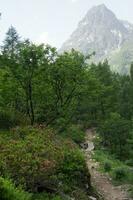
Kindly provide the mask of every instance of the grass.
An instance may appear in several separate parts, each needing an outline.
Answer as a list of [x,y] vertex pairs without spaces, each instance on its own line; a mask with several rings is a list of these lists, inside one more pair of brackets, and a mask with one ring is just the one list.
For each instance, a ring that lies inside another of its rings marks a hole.
[[[115,157],[111,155],[106,151],[102,150],[95,150],[95,152],[93,156],[93,160],[94,158],[98,163],[99,161],[100,165],[99,170],[104,173],[106,173],[106,171],[104,167],[105,163],[110,163],[111,167],[111,168],[108,173],[112,179],[113,183],[116,184],[120,184],[118,185],[125,184],[129,184],[133,185],[133,169],[132,169],[123,162],[119,160],[115,159]],[[121,178],[116,178],[118,173],[123,173],[123,177]],[[124,174],[125,171],[125,176]]]

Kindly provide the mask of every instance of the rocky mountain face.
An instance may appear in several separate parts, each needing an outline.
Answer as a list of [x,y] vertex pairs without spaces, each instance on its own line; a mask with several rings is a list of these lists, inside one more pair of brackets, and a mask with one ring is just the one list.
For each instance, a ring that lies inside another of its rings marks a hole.
[[85,17],[80,21],[77,28],[72,34],[68,40],[64,43],[61,49],[61,51],[68,51],[72,49],[73,48],[80,51],[86,55],[95,51],[96,55],[93,58],[93,62],[98,62],[103,60],[107,58],[112,67],[112,69],[121,73],[127,73],[129,70],[129,66],[130,64],[133,60],[133,24],[130,23],[126,21],[119,20],[112,11],[107,8],[103,3],[102,5],[96,6],[89,10]]

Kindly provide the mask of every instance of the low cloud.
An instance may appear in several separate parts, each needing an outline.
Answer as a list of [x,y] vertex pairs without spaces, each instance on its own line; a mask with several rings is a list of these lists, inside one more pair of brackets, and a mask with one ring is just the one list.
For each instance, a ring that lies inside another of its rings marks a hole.
[[57,43],[55,38],[52,38],[48,32],[45,32],[41,33],[38,37],[34,42],[34,43],[39,45],[40,44],[46,44],[44,45],[48,44],[54,47],[58,47]]
[[41,43],[48,44],[49,44],[50,40],[49,42],[49,36],[48,32],[45,32],[41,34],[40,35],[36,40],[35,43],[38,44],[43,44]]

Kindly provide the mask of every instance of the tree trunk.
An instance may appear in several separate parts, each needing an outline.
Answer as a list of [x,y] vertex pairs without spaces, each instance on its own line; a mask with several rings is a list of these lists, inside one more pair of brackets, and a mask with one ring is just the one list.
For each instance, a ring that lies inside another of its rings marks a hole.
[[102,100],[101,103],[101,110],[103,118],[105,117],[105,111],[104,106]]
[[30,115],[31,125],[35,124],[34,123],[34,110],[33,106],[32,93],[32,86],[30,81],[29,86],[29,101],[30,111]]
[[29,117],[30,119],[30,114],[29,101],[29,93],[30,92],[26,91],[26,113]]

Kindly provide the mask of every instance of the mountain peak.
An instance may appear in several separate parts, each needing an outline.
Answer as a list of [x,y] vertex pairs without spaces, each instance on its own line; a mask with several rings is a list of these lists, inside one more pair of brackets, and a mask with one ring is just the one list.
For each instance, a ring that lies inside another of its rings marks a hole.
[[103,9],[108,9],[105,4],[99,4],[101,5],[97,5],[92,8]]
[[80,51],[86,55],[86,54],[91,53],[94,51],[96,52],[95,58],[96,62],[100,61],[106,58],[110,59],[111,55],[115,52],[119,52],[121,50],[127,40],[127,42],[133,35],[133,25],[128,22],[120,20],[119,20],[111,10],[107,8],[105,4],[101,4],[96,6],[95,6],[90,9],[85,16],[79,23],[77,28],[72,34],[68,40],[64,43],[61,49],[61,51],[65,51],[69,50],[73,48]]
[[88,18],[92,17],[93,19],[94,16],[99,18],[103,18],[101,19],[106,18],[108,19],[108,17],[111,18],[116,18],[115,14],[109,9],[107,8],[105,4],[101,4],[99,5],[93,6],[87,13],[86,17]]
[[96,12],[100,11],[107,12],[111,12],[112,14],[112,11],[110,9],[109,10],[105,4],[98,4],[100,5],[96,5],[91,8],[88,12],[92,11],[96,11]]

